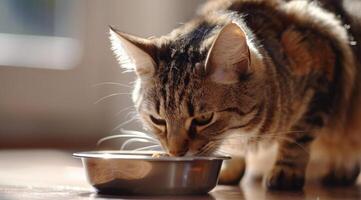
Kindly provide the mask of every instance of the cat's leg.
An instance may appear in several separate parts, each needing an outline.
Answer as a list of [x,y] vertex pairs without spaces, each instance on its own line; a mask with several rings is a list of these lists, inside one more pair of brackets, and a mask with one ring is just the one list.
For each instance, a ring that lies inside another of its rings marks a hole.
[[238,184],[242,178],[245,172],[246,167],[246,163],[244,157],[235,157],[229,160],[225,160],[222,166],[220,174],[219,181],[220,184],[233,185]]
[[[354,184],[360,172],[360,139],[358,138],[358,134],[352,133],[344,134],[328,132],[327,134],[320,135],[315,141],[312,145],[312,150],[311,161],[308,172],[317,170],[318,168],[323,170],[319,172],[321,181],[324,185],[331,186],[348,186]],[[314,169],[310,168],[315,165]]]
[[301,131],[294,134],[290,138],[284,139],[278,141],[278,152],[275,163],[271,171],[266,178],[266,185],[268,189],[277,190],[299,190],[303,188],[305,180],[305,174],[307,165],[309,160],[310,154],[309,155],[310,144],[313,139],[313,134],[310,132],[305,132]]
[[329,186],[349,186],[354,184],[355,183],[360,172],[360,167],[359,163],[355,163],[351,166],[344,165],[338,166],[331,166],[331,167],[328,173],[323,177],[322,182],[324,185]]
[[257,147],[252,148],[247,151],[246,157],[247,169],[246,167],[245,177],[242,178],[247,180],[248,181],[253,182],[258,182],[262,181],[263,177],[270,172],[273,166],[272,164],[276,162],[275,161],[277,154],[277,147],[278,146],[273,143],[265,142],[267,143],[258,143]]
[[230,134],[225,138],[223,143],[219,148],[220,151],[232,156],[232,159],[228,160],[225,160],[222,166],[220,174],[219,181],[220,184],[224,184],[231,185],[238,184],[243,177],[246,167],[246,163],[245,158],[246,154],[244,141],[239,139],[239,134],[237,131]]
[[277,146],[270,143],[260,144],[247,149],[247,153],[241,154],[235,155],[237,156],[232,156],[232,160],[226,160],[222,166],[220,177],[220,184],[238,184],[242,178],[242,180],[246,178],[246,181],[261,181],[263,176],[268,172],[269,172],[272,166],[268,163],[274,163],[276,156]]

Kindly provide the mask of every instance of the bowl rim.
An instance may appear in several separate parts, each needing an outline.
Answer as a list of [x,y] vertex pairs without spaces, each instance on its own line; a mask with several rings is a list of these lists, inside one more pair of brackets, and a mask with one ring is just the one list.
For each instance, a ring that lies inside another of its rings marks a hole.
[[156,158],[152,157],[153,153],[165,153],[162,151],[126,151],[120,150],[118,151],[90,151],[78,152],[71,154],[76,158],[83,158],[88,159],[86,158],[105,159],[114,159],[133,160],[137,160],[158,161],[185,161],[206,160],[227,160],[232,158],[228,155],[224,156],[211,156],[207,157],[197,156],[173,157],[164,157]]

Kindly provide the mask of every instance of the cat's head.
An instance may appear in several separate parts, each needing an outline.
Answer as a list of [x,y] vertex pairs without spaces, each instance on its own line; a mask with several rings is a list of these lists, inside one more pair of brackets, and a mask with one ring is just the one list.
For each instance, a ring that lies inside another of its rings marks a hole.
[[201,23],[195,28],[186,27],[179,31],[160,38],[143,39],[123,33],[111,28],[110,35],[113,49],[122,67],[136,73],[137,79],[133,93],[133,101],[145,128],[153,132],[158,138],[163,146],[171,155],[180,156],[187,154],[195,155],[208,154],[214,151],[226,135],[232,130],[238,130],[250,133],[255,130],[260,120],[258,115],[263,106],[262,102],[264,98],[263,87],[264,67],[262,58],[257,50],[251,42],[249,37],[241,26],[235,23],[229,23],[221,27]]

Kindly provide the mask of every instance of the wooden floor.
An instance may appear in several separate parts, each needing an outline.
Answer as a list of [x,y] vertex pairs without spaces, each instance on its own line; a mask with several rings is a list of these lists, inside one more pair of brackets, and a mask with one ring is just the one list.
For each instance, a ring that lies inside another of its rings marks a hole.
[[307,185],[303,192],[270,192],[265,190],[259,182],[244,182],[239,186],[218,186],[207,195],[201,196],[114,196],[97,194],[87,183],[82,170],[81,163],[77,160],[72,158],[70,153],[55,151],[46,151],[42,150],[36,151],[23,151],[0,151],[0,200],[21,200],[25,199],[30,200],[63,200],[73,199],[77,200],[90,199],[186,199],[205,200],[209,199],[226,200],[238,199],[255,200],[296,200],[300,199],[321,200],[347,199],[352,200],[361,199],[361,186],[356,186],[344,188],[327,188],[311,184]]

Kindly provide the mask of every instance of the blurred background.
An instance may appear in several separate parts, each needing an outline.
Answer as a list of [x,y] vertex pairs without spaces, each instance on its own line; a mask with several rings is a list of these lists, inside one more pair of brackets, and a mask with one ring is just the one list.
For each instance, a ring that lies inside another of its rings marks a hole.
[[135,77],[130,73],[123,74],[110,49],[110,44],[108,38],[108,24],[123,31],[143,37],[158,36],[165,34],[191,18],[203,0],[90,0],[0,0],[0,149],[21,148],[93,149],[99,138],[118,133],[118,125],[124,123],[122,128],[126,129],[141,130],[141,126],[135,121],[129,122],[132,117],[133,108],[129,93],[132,88],[106,83],[111,82],[125,84],[130,86]]

